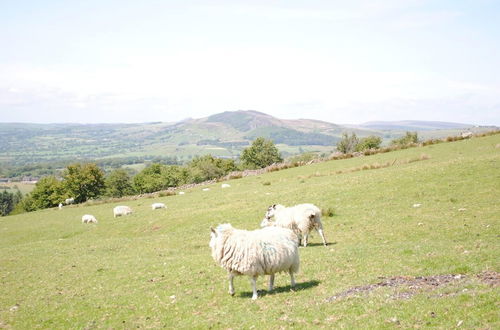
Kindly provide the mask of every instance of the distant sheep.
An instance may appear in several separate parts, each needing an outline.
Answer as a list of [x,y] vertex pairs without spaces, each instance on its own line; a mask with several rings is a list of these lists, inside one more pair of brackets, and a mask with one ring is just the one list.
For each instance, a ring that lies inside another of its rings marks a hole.
[[[321,210],[313,204],[301,204],[291,207],[286,207],[280,204],[276,205],[276,204],[269,207],[261,224],[261,227],[272,226],[276,226],[290,229],[294,231],[302,241],[303,246],[307,247],[307,240],[310,232],[313,228],[317,230],[323,241],[324,246],[328,246],[323,231],[321,220]],[[271,222],[271,220],[274,215],[275,220]]]
[[211,189],[207,188],[203,188],[202,191],[208,191]]
[[65,199],[65,204],[70,205],[68,204],[73,204],[74,202],[74,198],[69,198]]
[[252,231],[240,230],[234,228],[229,224],[221,224],[215,229],[211,228],[211,235],[210,246],[213,258],[218,264],[229,272],[229,294],[234,295],[233,277],[237,275],[248,275],[250,278],[253,292],[252,299],[255,300],[258,296],[256,286],[256,281],[259,275],[270,275],[269,286],[270,291],[273,289],[275,273],[282,272],[288,272],[291,279],[291,287],[295,286],[294,273],[298,272],[299,266],[299,262],[298,243],[296,235],[289,229],[276,227],[269,227]]
[[225,184],[225,183],[221,185],[221,188],[227,188],[232,187],[228,184]]
[[63,204],[61,203],[59,203],[58,208],[61,210],[63,208]]
[[180,190],[179,195],[184,195],[186,193],[182,191],[181,192]]
[[96,218],[92,215],[87,214],[82,216],[82,223],[96,223],[98,222]]
[[461,137],[465,139],[466,138],[471,138],[473,135],[473,133],[469,131],[465,132],[463,132],[461,133]]
[[166,207],[164,203],[154,203],[150,206],[152,206],[152,210],[159,209],[165,209]]
[[126,206],[116,206],[113,210],[114,219],[115,218],[119,216],[127,215],[132,213],[132,209],[130,207]]

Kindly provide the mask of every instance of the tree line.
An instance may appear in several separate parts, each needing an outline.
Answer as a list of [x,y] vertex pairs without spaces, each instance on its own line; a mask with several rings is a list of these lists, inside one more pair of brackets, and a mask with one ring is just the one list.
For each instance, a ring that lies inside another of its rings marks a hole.
[[95,163],[77,163],[68,165],[64,170],[61,176],[49,175],[42,177],[36,184],[32,192],[23,197],[6,192],[0,195],[0,215],[6,215],[32,211],[40,209],[55,207],[62,203],[68,198],[73,198],[75,203],[82,203],[88,200],[106,197],[120,197],[130,195],[154,192],[191,183],[197,183],[222,177],[231,172],[238,170],[262,168],[283,160],[273,141],[258,137],[248,148],[244,149],[239,160],[218,158],[208,155],[196,157],[185,165],[169,165],[161,163],[153,163],[134,176],[122,168],[115,169],[106,175],[104,171]]

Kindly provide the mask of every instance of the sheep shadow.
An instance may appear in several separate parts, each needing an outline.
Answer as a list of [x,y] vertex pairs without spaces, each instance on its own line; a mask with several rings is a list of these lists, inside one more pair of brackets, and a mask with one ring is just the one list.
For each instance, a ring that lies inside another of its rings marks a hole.
[[[264,290],[258,290],[258,293],[259,297],[263,297],[269,295],[279,294],[280,293],[293,291],[295,292],[309,289],[318,286],[321,282],[316,280],[312,280],[306,282],[296,283],[295,287],[292,288],[290,285],[288,285],[280,287],[275,287],[272,291]],[[240,293],[239,297],[242,298],[250,298],[252,297],[252,293],[251,291],[249,292],[244,292]]]
[[[304,247],[306,248],[309,247],[324,246],[324,244],[322,243],[309,243],[308,241],[307,247]],[[338,243],[336,242],[328,242],[326,246],[327,247],[332,245],[336,245]],[[299,248],[304,248],[303,246],[301,245],[300,244]]]

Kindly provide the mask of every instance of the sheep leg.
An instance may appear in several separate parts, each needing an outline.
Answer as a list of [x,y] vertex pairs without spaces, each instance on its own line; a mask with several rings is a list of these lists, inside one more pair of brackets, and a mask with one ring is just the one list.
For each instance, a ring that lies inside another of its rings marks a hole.
[[303,246],[306,247],[307,245],[308,234],[304,234],[303,239]]
[[290,270],[289,272],[291,280],[291,286],[292,288],[295,287],[296,284],[295,281],[293,272]]
[[234,295],[235,292],[233,283],[234,275],[233,273],[229,273],[228,280],[229,278],[229,293],[230,295]]
[[269,280],[269,291],[272,291],[273,290],[275,275],[273,274],[271,274]]
[[256,286],[256,282],[257,276],[252,276],[251,279],[252,290],[253,290],[252,300],[256,300],[258,296]]
[[327,246],[326,240],[324,235],[323,230],[320,226],[318,229],[317,227],[317,230],[321,237],[323,241],[324,246]]

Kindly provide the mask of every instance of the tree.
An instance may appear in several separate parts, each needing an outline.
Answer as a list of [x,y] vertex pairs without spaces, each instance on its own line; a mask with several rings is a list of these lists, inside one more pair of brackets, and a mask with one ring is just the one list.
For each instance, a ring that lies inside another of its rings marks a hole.
[[105,186],[104,172],[94,163],[89,163],[83,164],[77,163],[68,166],[65,170],[63,176],[63,185],[65,189],[66,196],[74,198],[76,203],[80,203],[92,198],[100,197],[104,190]]
[[14,194],[10,193],[5,190],[2,192],[0,192],[0,216],[5,216],[7,215],[13,210],[14,206]]
[[380,137],[371,135],[371,136],[366,137],[361,139],[360,140],[355,149],[357,151],[363,151],[369,149],[375,149],[379,148],[382,142],[382,140]]
[[134,190],[132,184],[131,179],[126,170],[122,169],[116,169],[111,172],[105,180],[106,191],[106,195],[112,197],[120,197],[133,194]]
[[64,199],[64,188],[62,183],[54,176],[45,176],[40,179],[36,184],[34,189],[30,194],[31,201],[28,210],[32,210],[48,208],[56,206]]
[[277,148],[271,140],[268,140],[262,137],[260,137],[253,141],[251,146],[244,149],[240,158],[245,166],[252,168],[263,168],[277,162],[282,162],[283,160]]
[[337,144],[337,150],[345,154],[348,153],[354,152],[356,149],[357,144],[358,146],[359,141],[355,133],[351,133],[350,137],[348,133],[343,133],[342,138]]
[[400,137],[402,138],[395,139],[391,141],[391,145],[407,145],[411,143],[418,143],[418,136],[417,132],[409,132],[407,131],[405,135],[406,136]]
[[219,178],[227,174],[228,173],[237,169],[234,160],[230,159],[226,159],[216,158],[211,155],[207,155],[200,157],[195,157],[188,165],[191,181],[196,183]]
[[162,164],[154,163],[144,169],[133,178],[133,184],[136,191],[140,193],[147,193],[164,190],[170,187],[175,187],[185,182],[188,175],[186,170],[182,169],[178,166],[167,166]]

